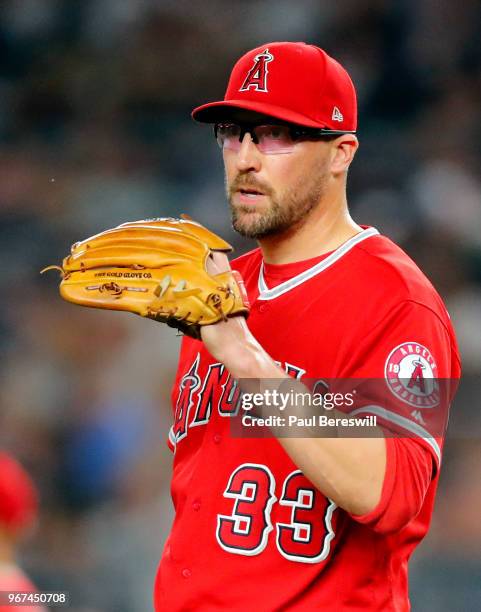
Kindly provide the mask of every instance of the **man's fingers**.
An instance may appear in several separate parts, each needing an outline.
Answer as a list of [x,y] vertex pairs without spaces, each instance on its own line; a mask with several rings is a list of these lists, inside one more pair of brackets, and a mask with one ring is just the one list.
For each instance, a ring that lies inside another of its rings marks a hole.
[[212,275],[218,274],[225,271],[230,270],[230,266],[228,258],[226,254],[221,252],[213,251],[207,261],[207,272]]

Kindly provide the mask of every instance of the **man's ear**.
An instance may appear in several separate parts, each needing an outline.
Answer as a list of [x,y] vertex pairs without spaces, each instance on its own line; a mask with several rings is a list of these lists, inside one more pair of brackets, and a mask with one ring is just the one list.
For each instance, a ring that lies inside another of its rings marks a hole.
[[341,174],[347,171],[352,161],[359,146],[359,142],[356,136],[352,134],[345,134],[333,141],[333,151],[331,161],[331,171],[335,174]]

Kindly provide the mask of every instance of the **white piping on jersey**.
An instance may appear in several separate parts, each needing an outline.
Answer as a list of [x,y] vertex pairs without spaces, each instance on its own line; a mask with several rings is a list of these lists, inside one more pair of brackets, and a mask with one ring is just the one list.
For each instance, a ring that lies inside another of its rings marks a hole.
[[364,230],[351,238],[343,244],[326,258],[307,270],[284,282],[272,289],[268,289],[264,277],[264,265],[262,261],[258,281],[259,295],[258,300],[268,300],[273,299],[287,292],[310,279],[332,265],[355,246],[369,237],[380,234],[376,228],[372,227]]
[[398,425],[424,439],[432,448],[438,460],[438,465],[441,465],[441,453],[440,448],[435,438],[426,430],[418,424],[405,417],[379,406],[373,405],[369,405],[357,409],[349,413],[349,417],[353,416],[360,413],[365,413],[377,415],[383,419]]
[[168,437],[170,442],[175,450],[176,446],[176,438],[174,433],[173,426],[169,429]]

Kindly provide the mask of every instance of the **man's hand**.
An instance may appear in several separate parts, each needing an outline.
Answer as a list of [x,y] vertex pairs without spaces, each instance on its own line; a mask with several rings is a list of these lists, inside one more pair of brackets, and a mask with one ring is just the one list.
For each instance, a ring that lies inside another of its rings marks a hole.
[[[248,328],[244,316],[234,316],[213,325],[201,327],[201,338],[209,352],[215,360],[226,365],[227,369],[232,370],[237,363],[235,369],[240,378],[242,375],[242,364],[250,358],[255,359],[259,350],[265,353]],[[232,270],[231,269],[226,253],[214,252],[207,261],[207,270],[211,276]]]

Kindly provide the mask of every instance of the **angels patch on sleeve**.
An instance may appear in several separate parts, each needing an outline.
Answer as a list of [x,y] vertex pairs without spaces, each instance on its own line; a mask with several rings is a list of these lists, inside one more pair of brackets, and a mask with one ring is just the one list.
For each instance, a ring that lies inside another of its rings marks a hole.
[[433,356],[429,349],[416,342],[404,342],[393,349],[385,362],[385,378],[391,392],[399,399],[416,408],[430,408],[435,407],[439,404],[440,398],[439,386],[436,378],[437,374],[437,366]]

